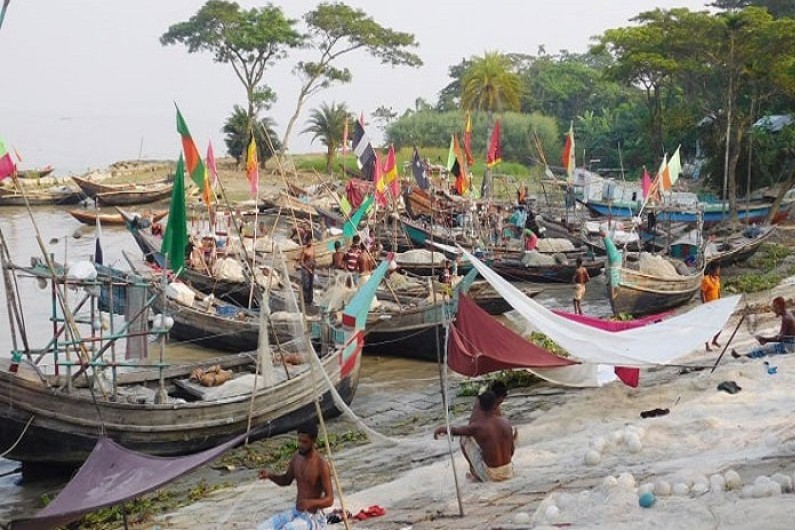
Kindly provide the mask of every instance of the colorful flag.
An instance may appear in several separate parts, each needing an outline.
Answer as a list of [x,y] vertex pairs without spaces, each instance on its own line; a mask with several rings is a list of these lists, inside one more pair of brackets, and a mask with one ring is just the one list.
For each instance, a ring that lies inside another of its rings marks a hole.
[[361,178],[366,181],[376,182],[375,175],[376,154],[369,137],[364,128],[363,113],[361,119],[356,122],[353,135],[352,147],[353,151],[357,158],[357,164],[361,171]]
[[487,156],[487,166],[491,167],[502,162],[501,157],[500,134],[500,123],[498,119],[494,126],[489,145]]
[[181,136],[187,170],[196,186],[203,190],[205,186],[206,173],[202,160],[182,115],[177,106],[177,130]]
[[429,188],[429,184],[426,171],[426,167],[419,155],[417,147],[414,147],[414,154],[412,160],[412,172],[416,182],[421,189],[425,189]]
[[185,192],[184,177],[185,169],[183,156],[181,152],[176,167],[172,196],[167,224],[160,252],[166,257],[167,263],[173,271],[179,272],[184,266],[185,260],[185,251],[188,243],[187,230],[187,219],[185,203]]
[[469,110],[466,115],[466,123],[464,133],[464,150],[466,158],[467,165],[471,167],[474,163],[474,160],[471,147],[472,130],[471,117]]
[[680,148],[678,147],[662,172],[662,190],[670,190],[679,178],[681,171]]
[[573,177],[573,173],[576,166],[575,157],[575,146],[573,128],[573,122],[571,122],[569,131],[567,132],[565,143],[562,155],[562,160],[563,166],[570,181]]
[[7,150],[1,138],[0,141],[0,181],[14,174],[16,170],[16,167],[12,159],[10,154]]
[[246,163],[247,177],[250,187],[250,193],[253,199],[258,199],[259,183],[259,174],[258,170],[259,168],[257,152],[257,148],[254,136],[252,135],[248,148]]
[[384,207],[387,203],[387,199],[385,193],[385,186],[383,182],[383,176],[379,152],[375,151],[374,168],[374,174],[373,176],[376,190],[375,195],[377,204]]
[[391,144],[384,164],[382,181],[385,187],[389,186],[393,198],[397,198],[400,190],[399,182],[394,146]]
[[209,181],[210,186],[214,189],[217,185],[218,179],[218,173],[216,159],[215,159],[213,147],[211,141],[209,141],[208,144],[206,159],[206,163],[208,171]]
[[644,199],[648,196],[651,189],[652,184],[651,180],[650,175],[646,167],[644,165],[643,170],[643,174],[641,183],[642,187],[642,195]]
[[342,143],[342,156],[344,157],[347,152],[347,147],[349,132],[349,121],[347,116],[346,116],[344,125]]
[[459,195],[464,195],[469,189],[468,179],[465,172],[462,152],[456,136],[452,134],[450,149],[448,156],[448,161],[447,165],[448,171],[456,177],[455,188]]

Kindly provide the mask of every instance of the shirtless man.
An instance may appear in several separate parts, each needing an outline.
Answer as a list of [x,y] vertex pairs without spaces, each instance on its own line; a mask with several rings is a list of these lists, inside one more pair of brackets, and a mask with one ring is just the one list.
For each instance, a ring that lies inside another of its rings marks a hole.
[[315,449],[315,444],[318,432],[317,425],[313,421],[298,428],[298,449],[291,459],[286,472],[280,475],[266,469],[259,470],[259,479],[268,479],[280,486],[289,486],[295,479],[297,487],[297,493],[295,507],[272,517],[258,526],[256,530],[312,530],[324,528],[326,524],[326,518],[321,510],[333,505],[333,492],[331,484],[329,465]]
[[590,279],[589,273],[583,265],[583,261],[581,257],[576,260],[577,267],[574,274],[573,279],[575,286],[573,301],[574,309],[574,313],[582,315],[583,314],[581,304],[583,298],[585,293],[585,285]]
[[341,249],[342,245],[340,241],[334,241],[334,252],[332,256],[332,265],[334,269],[339,270],[345,270],[345,253]]
[[376,265],[375,261],[371,253],[363,242],[360,243],[359,266],[360,281],[362,284],[367,281]]
[[[497,409],[497,397],[490,389],[479,396],[478,401],[481,411],[474,420],[465,426],[450,428],[450,434],[454,436],[461,436],[461,449],[469,464],[472,478],[477,481],[503,481],[509,479],[513,476],[513,466],[511,460],[514,453],[514,433],[510,423],[496,413]],[[440,426],[434,432],[434,438],[437,439],[448,431],[445,426]]]
[[[786,300],[782,297],[777,297],[772,301],[772,305],[775,315],[782,318],[779,332],[775,335],[767,337],[760,335],[754,336],[762,347],[754,350],[744,355],[751,358],[757,358],[771,355],[789,353],[795,352],[795,317],[791,312],[786,309]],[[742,356],[732,349],[732,356],[738,358]]]

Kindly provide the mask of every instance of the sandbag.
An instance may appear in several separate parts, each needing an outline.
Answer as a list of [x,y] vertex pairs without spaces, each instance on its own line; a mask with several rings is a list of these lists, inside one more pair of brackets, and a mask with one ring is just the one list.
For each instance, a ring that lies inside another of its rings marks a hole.
[[665,278],[678,278],[680,275],[673,264],[661,256],[651,254],[646,252],[641,252],[639,260],[639,272],[649,275]]
[[219,280],[225,280],[235,282],[241,282],[245,280],[245,277],[243,273],[242,265],[237,260],[230,258],[222,258],[217,260],[213,267],[213,276]]
[[526,267],[533,266],[552,266],[556,264],[555,258],[552,256],[534,250],[525,252],[524,253],[521,259],[521,263]]
[[166,297],[177,302],[179,304],[190,308],[193,304],[195,299],[195,294],[193,290],[185,284],[177,282],[171,282],[166,287],[165,291]]
[[574,251],[576,249],[572,241],[566,238],[545,238],[538,240],[536,249],[540,252],[549,253],[562,253]]

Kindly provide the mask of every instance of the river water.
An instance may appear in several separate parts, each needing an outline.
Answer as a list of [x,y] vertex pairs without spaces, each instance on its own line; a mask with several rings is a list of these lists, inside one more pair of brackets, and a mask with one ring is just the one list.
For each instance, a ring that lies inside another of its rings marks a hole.
[[[25,208],[7,208],[0,209],[0,227],[7,242],[13,262],[23,265],[30,263],[31,257],[42,257],[42,249],[53,255],[56,261],[69,263],[90,258],[95,251],[95,227],[81,224],[67,213],[67,207],[38,207],[34,209],[35,222],[41,237],[37,238],[33,223]],[[0,521],[6,521],[12,517],[31,514],[39,507],[41,495],[54,496],[66,480],[61,476],[39,478],[22,482],[18,463],[0,458]],[[18,285],[30,342],[33,347],[44,345],[51,336],[51,301],[49,288],[40,288],[34,279],[20,278]],[[400,359],[385,359],[369,355],[364,358],[362,370],[362,381],[378,384],[409,380],[421,380],[439,376],[436,364]],[[135,260],[141,260],[141,255],[131,235],[122,227],[104,226],[101,241],[105,264],[125,269],[129,268],[122,254],[122,250]],[[532,285],[531,289],[545,289],[536,299],[548,307],[571,310],[571,286]],[[603,280],[597,277],[589,286],[583,306],[585,313],[598,316],[608,314]],[[9,357],[13,346],[6,304],[0,304],[0,357]],[[169,346],[168,360],[215,356],[218,352],[192,347]],[[395,394],[405,391],[405,384],[380,386],[394,389]],[[6,288],[0,287],[4,295]],[[7,448],[0,448],[1,454]]]

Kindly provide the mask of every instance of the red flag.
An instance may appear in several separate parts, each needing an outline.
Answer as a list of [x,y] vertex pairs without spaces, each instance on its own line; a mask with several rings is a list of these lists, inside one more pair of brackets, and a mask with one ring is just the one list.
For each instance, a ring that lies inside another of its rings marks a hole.
[[394,147],[391,143],[387,157],[384,163],[383,174],[380,184],[382,193],[387,185],[390,188],[393,198],[397,198],[399,191],[399,182]]
[[500,123],[498,119],[495,123],[491,137],[487,155],[487,166],[491,167],[502,162],[501,157],[500,134]]
[[387,199],[385,193],[384,177],[381,165],[381,157],[378,151],[376,149],[375,154],[374,181],[376,183],[375,188],[376,189],[375,194],[377,204],[384,207],[387,203]]
[[573,122],[571,122],[569,131],[568,131],[562,155],[562,164],[570,180],[572,178],[575,167],[575,149],[573,129]]
[[471,117],[470,112],[467,112],[467,116],[464,134],[464,150],[466,157],[467,165],[471,167],[474,163],[474,159],[472,153],[471,144],[472,130]]
[[644,200],[648,195],[651,188],[652,184],[649,172],[645,166],[643,166],[642,187],[642,193]]
[[347,152],[347,147],[349,131],[348,117],[346,115],[344,126],[342,142],[342,156],[345,156]]

